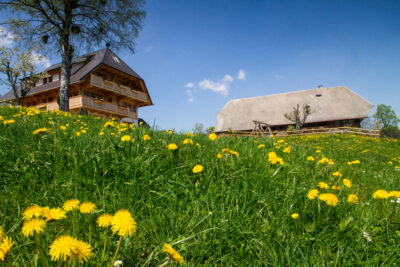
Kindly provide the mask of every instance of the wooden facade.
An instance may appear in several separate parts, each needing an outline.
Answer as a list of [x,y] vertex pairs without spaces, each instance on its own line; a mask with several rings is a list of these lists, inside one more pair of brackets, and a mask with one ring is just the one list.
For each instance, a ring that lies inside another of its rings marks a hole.
[[[80,60],[73,61],[72,69],[80,77],[74,77],[71,74],[70,97],[70,102],[69,107],[71,113],[76,113],[83,112],[91,115],[109,118],[138,120],[138,109],[143,106],[153,105],[144,81],[120,59],[108,49],[98,51],[87,56],[86,61]],[[57,101],[60,83],[60,68],[56,65],[47,69],[48,78],[41,79],[36,82],[35,86],[28,95],[24,98],[23,105],[36,108],[42,110],[53,111],[59,108]],[[96,65],[87,67],[88,64]]]

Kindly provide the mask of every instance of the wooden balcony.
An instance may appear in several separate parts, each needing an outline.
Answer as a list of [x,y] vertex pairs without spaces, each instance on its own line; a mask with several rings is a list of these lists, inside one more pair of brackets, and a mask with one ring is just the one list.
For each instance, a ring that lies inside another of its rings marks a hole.
[[[79,110],[82,108],[95,110],[99,112],[113,114],[124,117],[128,117],[133,119],[137,119],[137,112],[133,112],[124,107],[121,107],[114,103],[111,103],[101,100],[83,96],[75,96],[70,98],[70,107],[69,105],[70,110]],[[58,110],[59,106],[56,101],[52,101],[54,102],[42,103],[33,107],[37,109],[51,111]]]
[[121,85],[117,83],[111,81],[105,80],[101,77],[91,74],[90,79],[90,85],[116,93],[125,96],[129,98],[132,98],[141,102],[143,102],[147,103],[148,101],[147,96],[145,93],[133,90],[129,87]]
[[[81,105],[82,108],[89,109],[93,109],[102,112],[119,115],[120,116],[127,117],[135,119],[137,119],[137,114],[138,113],[129,111],[128,109],[119,107],[117,104],[104,101],[87,97],[77,96],[79,97],[75,97],[74,101],[80,101]],[[72,98],[70,101],[70,106],[72,106],[72,102],[71,104]]]

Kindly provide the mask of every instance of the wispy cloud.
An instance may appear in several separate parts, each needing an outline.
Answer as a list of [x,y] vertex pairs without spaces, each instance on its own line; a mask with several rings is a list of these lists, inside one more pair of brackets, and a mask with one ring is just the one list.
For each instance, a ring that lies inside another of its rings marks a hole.
[[145,52],[149,52],[152,51],[153,47],[151,46],[146,46],[145,48]]
[[221,80],[216,82],[211,80],[205,79],[199,82],[199,86],[203,89],[206,90],[210,90],[217,93],[220,93],[225,96],[228,95],[229,91],[228,92],[229,86],[229,85],[233,80],[232,76],[231,76],[228,74],[224,76],[225,77]]
[[242,70],[239,70],[237,78],[240,80],[245,80],[246,76],[246,75],[245,71],[241,69]]
[[194,86],[195,85],[191,82],[189,82],[183,86],[186,88],[193,88]]
[[191,89],[187,89],[186,92],[186,93],[188,97],[188,101],[192,103],[194,102],[194,100],[193,91]]
[[0,27],[0,46],[11,46],[14,41],[14,38],[15,36],[5,28],[1,26]]
[[275,74],[274,77],[276,80],[280,80],[284,78],[284,75],[279,74]]
[[50,59],[45,56],[38,53],[34,51],[32,53],[32,59],[36,66],[38,66],[40,68],[46,68],[52,65]]

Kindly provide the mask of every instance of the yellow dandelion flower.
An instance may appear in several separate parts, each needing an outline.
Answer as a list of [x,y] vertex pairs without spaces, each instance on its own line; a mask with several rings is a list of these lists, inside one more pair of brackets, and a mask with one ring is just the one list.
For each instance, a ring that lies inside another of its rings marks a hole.
[[126,142],[132,141],[130,140],[132,139],[129,135],[125,135],[121,137],[121,141]]
[[65,126],[61,125],[59,128],[61,129],[59,130],[65,131],[67,128]]
[[193,144],[193,141],[190,139],[184,139],[183,144]]
[[343,183],[347,188],[351,188],[352,186],[352,182],[348,179],[344,178],[346,179],[343,179]]
[[99,133],[100,136],[104,135],[104,132],[103,131]]
[[332,206],[336,206],[338,203],[338,199],[336,195],[331,193],[323,193],[325,194],[321,194],[319,197],[320,200],[325,202],[327,205]]
[[152,138],[148,135],[146,133],[143,137],[143,140],[146,141],[150,141],[151,139]]
[[4,231],[2,227],[0,225],[0,240],[2,240],[4,235]]
[[283,161],[282,158],[278,157],[276,153],[274,152],[269,152],[268,157],[268,161],[273,165],[277,164],[275,163],[281,163],[279,164],[283,165]]
[[194,166],[192,170],[193,173],[198,173],[202,172],[204,168],[203,167],[203,166],[198,164]]
[[266,146],[264,144],[260,144],[259,146],[258,144],[258,149],[264,148]]
[[238,158],[240,156],[238,152],[231,150],[228,151],[228,152],[233,155],[237,156]]
[[75,134],[76,136],[80,136],[81,134],[81,132],[76,131]]
[[167,147],[169,150],[176,150],[178,148],[176,144],[174,143],[170,143],[172,144],[168,144]]
[[75,249],[75,245],[76,239],[70,236],[64,235],[66,236],[61,236],[54,240],[52,244],[50,246],[49,255],[51,256],[51,260],[54,261],[62,260],[66,262],[67,258],[72,258]]
[[373,194],[373,198],[376,199],[388,199],[389,197],[389,193],[385,190],[380,189],[378,190]]
[[181,265],[185,263],[185,262],[182,256],[169,244],[165,243],[163,247],[162,253],[163,252],[169,254],[171,257]]
[[79,200],[75,199],[71,199],[66,201],[65,201],[63,205],[63,207],[64,211],[68,212],[70,211],[74,211],[72,210],[78,209],[80,202]]
[[327,183],[323,182],[319,182],[318,185],[319,188],[322,189],[329,189],[329,185]]
[[340,177],[343,175],[339,172],[341,171],[337,171],[335,172],[331,175],[338,177],[339,176]]
[[315,160],[313,156],[308,156],[307,159],[309,161],[314,161]]
[[331,189],[337,191],[341,190],[341,187],[339,186],[335,186],[335,185],[331,187]]
[[349,194],[347,200],[347,202],[354,204],[356,204],[357,206],[358,202],[358,197],[354,194]]
[[49,130],[46,128],[40,128],[32,132],[33,135],[35,135],[46,132]]
[[88,214],[93,213],[96,207],[97,206],[93,203],[91,202],[83,202],[80,206],[79,208],[81,213],[84,214]]
[[317,150],[314,152],[318,153],[321,153],[321,150]]
[[289,146],[283,149],[283,151],[284,153],[289,154],[290,154],[291,150],[291,146]]
[[311,200],[312,200],[318,197],[319,193],[320,192],[316,189],[313,189],[309,191],[307,197]]
[[40,217],[42,213],[42,208],[36,205],[26,208],[25,211],[23,213],[23,219],[25,220],[29,220],[33,218],[34,217]]
[[66,211],[60,208],[53,208],[45,207],[43,208],[42,209],[42,214],[46,219],[46,221],[60,220],[64,218],[66,218]]
[[390,197],[399,198],[400,198],[400,191],[396,191],[398,190],[394,191],[390,191],[389,194]]
[[11,124],[15,123],[15,120],[13,119],[9,119],[11,120],[4,120],[3,123],[4,125]]
[[292,216],[291,217],[296,220],[297,219],[299,218],[299,213],[294,213],[290,215]]
[[112,215],[108,214],[102,214],[102,215],[98,217],[97,222],[98,226],[102,228],[105,228],[111,226],[112,217],[113,217]]
[[217,156],[218,159],[222,159],[223,155],[222,153],[218,153]]
[[22,228],[22,232],[25,237],[33,236],[34,234],[38,234],[43,232],[47,222],[41,219],[32,219],[32,220],[25,222]]
[[114,233],[118,232],[119,237],[120,236],[125,236],[134,234],[136,230],[136,223],[133,218],[130,212],[127,210],[122,209],[122,210],[117,211],[114,215],[111,222],[112,226],[112,232]]
[[0,246],[0,261],[4,261],[5,258],[7,254],[11,248],[14,243],[10,237],[6,237],[1,241]]
[[208,138],[209,136],[209,140],[213,141],[217,139],[217,135],[214,133],[210,133],[212,134],[209,134]]
[[72,254],[72,258],[79,261],[79,263],[83,263],[83,261],[87,261],[92,255],[93,257],[92,247],[87,243],[82,241],[76,240],[75,239],[73,252]]

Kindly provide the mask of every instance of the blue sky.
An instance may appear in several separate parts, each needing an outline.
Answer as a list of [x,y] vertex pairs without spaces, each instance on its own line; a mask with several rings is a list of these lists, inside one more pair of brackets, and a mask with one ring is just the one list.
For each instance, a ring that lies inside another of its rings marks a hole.
[[162,129],[191,130],[197,121],[206,127],[215,126],[217,112],[231,99],[266,95],[315,88],[319,85],[326,87],[346,86],[375,105],[383,103],[391,106],[400,117],[400,1],[204,1],[177,0],[163,1],[148,0],[146,6],[147,16],[137,42],[136,54],[120,53],[120,57],[134,69],[145,81],[155,105],[139,109],[139,116]]

